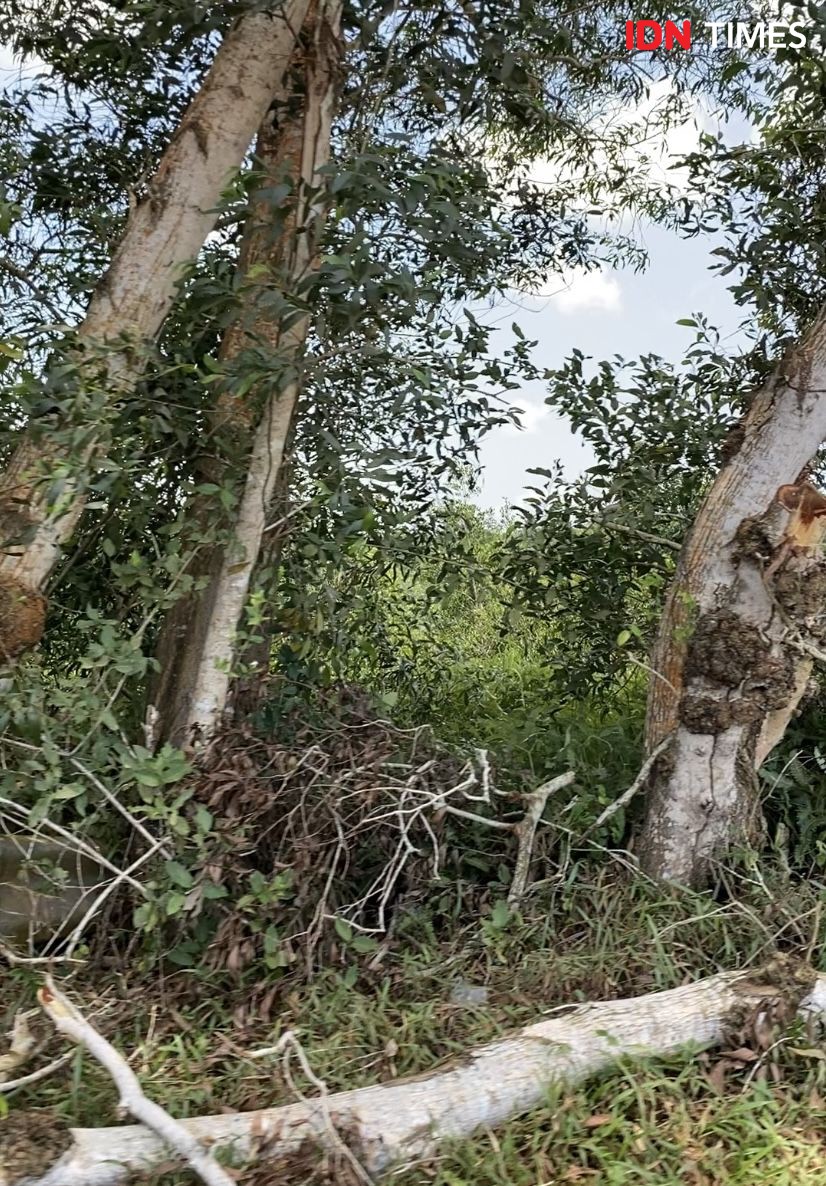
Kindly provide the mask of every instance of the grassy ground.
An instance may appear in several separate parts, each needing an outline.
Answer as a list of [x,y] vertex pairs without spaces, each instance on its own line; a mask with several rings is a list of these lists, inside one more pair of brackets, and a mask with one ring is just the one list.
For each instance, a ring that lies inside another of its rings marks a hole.
[[[428,1070],[447,1057],[536,1017],[542,1010],[579,999],[633,995],[670,987],[718,970],[758,964],[779,948],[818,958],[823,937],[820,887],[812,882],[797,887],[779,875],[743,874],[729,898],[687,895],[624,880],[613,870],[573,866],[564,880],[537,886],[523,917],[505,919],[488,901],[472,923],[432,908],[400,921],[389,949],[361,957],[342,950],[339,963],[308,983],[276,981],[255,1017],[247,1011],[251,985],[195,969],[137,983],[109,975],[104,981],[81,971],[71,984],[111,1040],[130,1055],[147,1092],[179,1116],[276,1104],[295,1098],[277,1059],[249,1059],[249,1051],[273,1044],[287,1028],[295,1031],[316,1074],[334,1091]],[[530,1116],[442,1151],[432,1162],[396,1172],[396,1186],[534,1186],[566,1182],[680,1184],[684,1186],[812,1186],[826,1182],[826,1057],[809,1036],[795,1031],[781,1041],[758,1075],[749,1061],[708,1078],[715,1056],[626,1065],[575,1090],[555,1093]],[[80,1052],[68,1068],[10,1099],[11,1118],[42,1110],[62,1124],[95,1125],[118,1122],[115,1093],[103,1072]],[[32,1002],[35,974],[19,969],[6,973],[1,987],[4,1013]],[[487,986],[486,1004],[470,1008],[451,1000],[455,982]],[[301,1090],[314,1091],[294,1065],[294,1084]],[[43,1059],[60,1052],[60,1042],[52,1038]],[[292,1181],[308,1182],[306,1167]]]

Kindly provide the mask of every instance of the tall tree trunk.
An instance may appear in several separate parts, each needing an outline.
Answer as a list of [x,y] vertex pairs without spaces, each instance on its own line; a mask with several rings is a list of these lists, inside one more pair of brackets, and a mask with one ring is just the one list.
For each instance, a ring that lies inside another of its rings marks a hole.
[[[138,378],[142,365],[141,344],[155,337],[172,305],[184,266],[196,256],[216,220],[221,191],[240,165],[289,63],[298,29],[305,18],[310,0],[287,0],[276,12],[247,15],[228,33],[200,90],[186,112],[147,189],[147,195],[132,212],[122,240],[107,271],[94,292],[86,316],[77,333],[78,384],[103,391],[113,401]],[[61,546],[71,535],[84,506],[84,474],[92,465],[97,443],[94,425],[81,425],[87,439],[74,452],[30,428],[0,478],[0,583],[5,591],[17,593],[20,606],[31,609],[37,592],[59,558]],[[49,491],[57,474],[66,478],[58,503]]]
[[[209,547],[198,562],[207,583],[200,593],[177,602],[165,620],[157,654],[161,672],[153,697],[161,737],[180,744],[213,734],[222,719],[229,691],[236,636],[264,535],[300,391],[301,359],[310,317],[293,309],[285,324],[269,310],[266,297],[275,287],[299,300],[317,264],[317,240],[327,208],[327,192],[320,172],[329,160],[331,127],[337,96],[342,47],[340,35],[341,0],[313,0],[287,78],[291,86],[260,130],[257,151],[265,176],[250,217],[239,267],[247,275],[240,316],[224,337],[220,356],[228,365],[263,347],[270,354],[275,381],[268,376],[269,393],[251,437],[244,483],[234,521],[232,544]],[[217,407],[217,427],[242,436],[250,430],[250,411],[260,394],[255,388],[240,401],[223,395]],[[287,174],[293,187],[288,215],[277,223],[270,193]],[[189,513],[196,523],[208,512],[203,503],[193,503]]]
[[646,821],[636,844],[642,866],[651,875],[690,884],[703,883],[715,859],[734,845],[756,841],[761,832],[761,818],[756,770],[782,735],[806,688],[814,653],[823,648],[826,631],[821,615],[826,591],[826,561],[819,555],[818,532],[778,502],[778,487],[800,481],[826,434],[826,310],[799,345],[792,349],[752,404],[742,424],[740,449],[719,474],[702,506],[685,545],[667,601],[653,656],[646,739],[649,752],[673,733],[671,746],[654,767]]
[[[270,602],[254,634],[237,654],[235,667],[241,669],[233,676],[228,693],[227,710],[234,718],[246,719],[257,713],[263,706],[270,693],[270,665],[274,633],[274,621],[279,606]],[[270,519],[251,581],[253,588],[258,583],[275,586],[284,546],[292,531],[289,516],[292,468],[290,461],[291,440],[289,439],[270,506]]]

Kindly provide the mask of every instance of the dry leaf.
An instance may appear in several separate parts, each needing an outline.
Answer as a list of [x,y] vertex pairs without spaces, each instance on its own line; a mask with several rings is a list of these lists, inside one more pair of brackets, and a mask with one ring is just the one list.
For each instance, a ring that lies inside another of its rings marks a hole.
[[826,1061],[826,1051],[818,1048],[801,1048],[789,1047],[790,1051],[797,1056]]
[[612,1121],[614,1118],[612,1114],[594,1114],[585,1120],[584,1125],[586,1128],[591,1129],[599,1127]]
[[758,1059],[759,1055],[754,1051],[747,1047],[743,1046],[735,1050],[725,1052],[727,1058],[746,1063],[754,1062]]

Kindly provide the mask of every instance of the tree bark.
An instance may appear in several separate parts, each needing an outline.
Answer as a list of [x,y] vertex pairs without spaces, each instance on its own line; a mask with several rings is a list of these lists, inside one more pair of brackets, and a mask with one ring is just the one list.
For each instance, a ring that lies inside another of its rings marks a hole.
[[[78,387],[103,392],[107,403],[115,400],[140,376],[143,344],[155,337],[171,307],[186,264],[196,256],[215,223],[221,191],[241,165],[256,130],[286,70],[309,0],[287,0],[275,13],[254,13],[242,19],[227,35],[200,90],[186,112],[147,189],[147,194],[132,211],[122,240],[107,271],[94,292],[85,318],[77,332],[76,366]],[[0,479],[0,578],[19,591],[21,603],[28,605],[52,570],[84,507],[85,472],[91,468],[99,438],[94,424],[83,424],[84,441],[71,451],[29,428]],[[59,501],[49,489],[56,476],[64,480]]]
[[815,541],[791,550],[783,541],[791,517],[776,500],[779,486],[799,480],[826,435],[826,316],[824,312],[755,398],[740,428],[741,447],[719,474],[701,508],[684,547],[668,597],[652,659],[646,737],[649,752],[672,734],[672,745],[655,767],[649,789],[647,816],[636,846],[643,869],[654,877],[698,886],[709,877],[713,863],[734,845],[755,843],[762,830],[756,770],[783,734],[804,693],[814,655],[823,645],[820,612],[824,600],[826,572]]
[[[259,133],[258,156],[266,175],[251,214],[239,269],[248,276],[239,317],[223,339],[221,355],[225,364],[237,363],[247,354],[265,347],[271,370],[263,411],[251,434],[245,479],[233,525],[233,543],[209,547],[200,564],[207,583],[200,593],[181,600],[167,616],[157,654],[162,674],[153,696],[162,738],[181,745],[213,734],[223,719],[229,691],[236,636],[264,536],[301,387],[301,357],[309,326],[309,315],[294,311],[286,326],[267,309],[266,296],[275,287],[300,300],[317,264],[317,242],[327,207],[327,188],[320,172],[329,160],[331,128],[337,96],[342,46],[340,34],[341,0],[315,0],[309,11],[288,77],[294,89],[279,102],[276,123],[268,120]],[[241,437],[249,434],[251,410],[260,399],[260,383],[240,401],[225,395],[217,404],[218,429],[229,427]],[[293,185],[291,204],[276,233],[270,190],[287,176]],[[204,505],[193,504],[189,513],[196,522],[209,513]]]
[[[314,1154],[341,1154],[345,1147],[369,1175],[384,1173],[394,1162],[431,1156],[445,1139],[467,1138],[480,1129],[494,1128],[542,1104],[550,1085],[575,1084],[627,1057],[674,1054],[687,1046],[704,1048],[721,1043],[756,1011],[775,1021],[789,1020],[797,1012],[822,1015],[826,1009],[826,977],[781,961],[752,976],[741,973],[726,974],[642,998],[579,1005],[564,1014],[542,1020],[468,1054],[462,1062],[415,1078],[375,1085],[271,1109],[187,1119],[180,1124],[214,1149],[232,1150],[233,1156],[266,1164],[277,1182],[280,1162],[301,1153],[310,1167]],[[133,1173],[146,1173],[169,1157],[168,1149],[143,1125],[72,1130],[74,1144],[61,1160],[41,1176],[16,1177],[8,1186],[116,1186]]]

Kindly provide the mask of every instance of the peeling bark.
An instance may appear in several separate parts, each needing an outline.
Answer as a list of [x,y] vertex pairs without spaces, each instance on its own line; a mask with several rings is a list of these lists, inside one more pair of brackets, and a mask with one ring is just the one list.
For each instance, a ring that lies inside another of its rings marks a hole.
[[[190,105],[147,188],[148,194],[132,211],[124,236],[108,269],[92,296],[86,317],[77,332],[78,383],[103,389],[110,400],[118,399],[140,375],[144,343],[155,337],[172,305],[185,267],[197,254],[215,223],[221,191],[241,165],[257,128],[288,66],[295,39],[310,0],[288,0],[276,13],[250,13],[228,33],[198,94]],[[84,506],[85,471],[92,467],[97,444],[94,426],[88,426],[89,439],[74,458],[63,453],[55,443],[29,429],[0,478],[0,575],[16,584],[22,598],[38,591],[58,560],[62,544],[71,536]],[[49,494],[50,480],[59,475],[65,480],[59,501]]]
[[[263,346],[271,357],[272,373],[282,381],[267,396],[257,424],[252,425],[252,410],[261,398],[256,387],[240,401],[224,393],[217,406],[217,431],[230,431],[237,440],[248,442],[247,469],[233,526],[234,539],[231,545],[213,545],[201,559],[200,572],[207,578],[204,590],[177,603],[168,616],[157,651],[162,675],[153,695],[163,738],[182,744],[211,735],[221,722],[226,707],[235,652],[235,635],[244,609],[282,467],[301,384],[301,358],[310,320],[302,314],[284,329],[259,298],[276,287],[299,298],[317,264],[317,241],[327,208],[327,193],[320,170],[327,164],[342,49],[340,33],[341,0],[319,0],[311,6],[286,79],[293,89],[285,91],[276,108],[275,122],[268,118],[260,131],[257,152],[265,177],[249,219],[239,270],[250,278],[241,295],[241,313],[222,341],[221,356],[224,363],[239,363],[248,351]],[[274,233],[274,213],[268,190],[287,176],[293,187],[289,210]],[[196,523],[215,511],[194,503],[188,512]],[[227,476],[225,467],[212,481]]]
[[699,885],[709,876],[712,864],[734,845],[755,843],[762,831],[756,770],[782,736],[806,689],[814,651],[822,648],[821,633],[826,622],[826,571],[817,547],[789,549],[783,541],[791,516],[776,500],[779,486],[799,479],[826,435],[826,313],[822,313],[802,342],[792,349],[752,404],[743,422],[741,446],[719,474],[700,510],[685,545],[667,601],[651,663],[654,672],[649,693],[646,740],[649,751],[673,733],[670,751],[657,765],[650,785],[647,817],[636,845],[644,870],[654,877]]
[[[689,1046],[702,1048],[721,1043],[759,1011],[762,1017],[782,1023],[798,1010],[814,1016],[826,1012],[826,976],[817,976],[809,969],[780,961],[760,972],[723,974],[686,986],[640,998],[584,1004],[534,1023],[511,1035],[470,1052],[464,1060],[422,1076],[343,1092],[272,1109],[181,1120],[188,1132],[211,1146],[270,1169],[276,1182],[284,1160],[299,1153],[311,1161],[313,1153],[341,1153],[344,1146],[371,1176],[386,1172],[395,1162],[432,1156],[442,1140],[468,1137],[478,1130],[491,1129],[542,1104],[551,1084],[574,1084],[608,1068],[622,1058],[674,1054]],[[9,1180],[9,1186],[118,1186],[132,1173],[145,1173],[165,1161],[169,1152],[145,1126],[133,1125],[114,1128],[72,1130],[74,1146],[43,1176],[18,1176]]]

